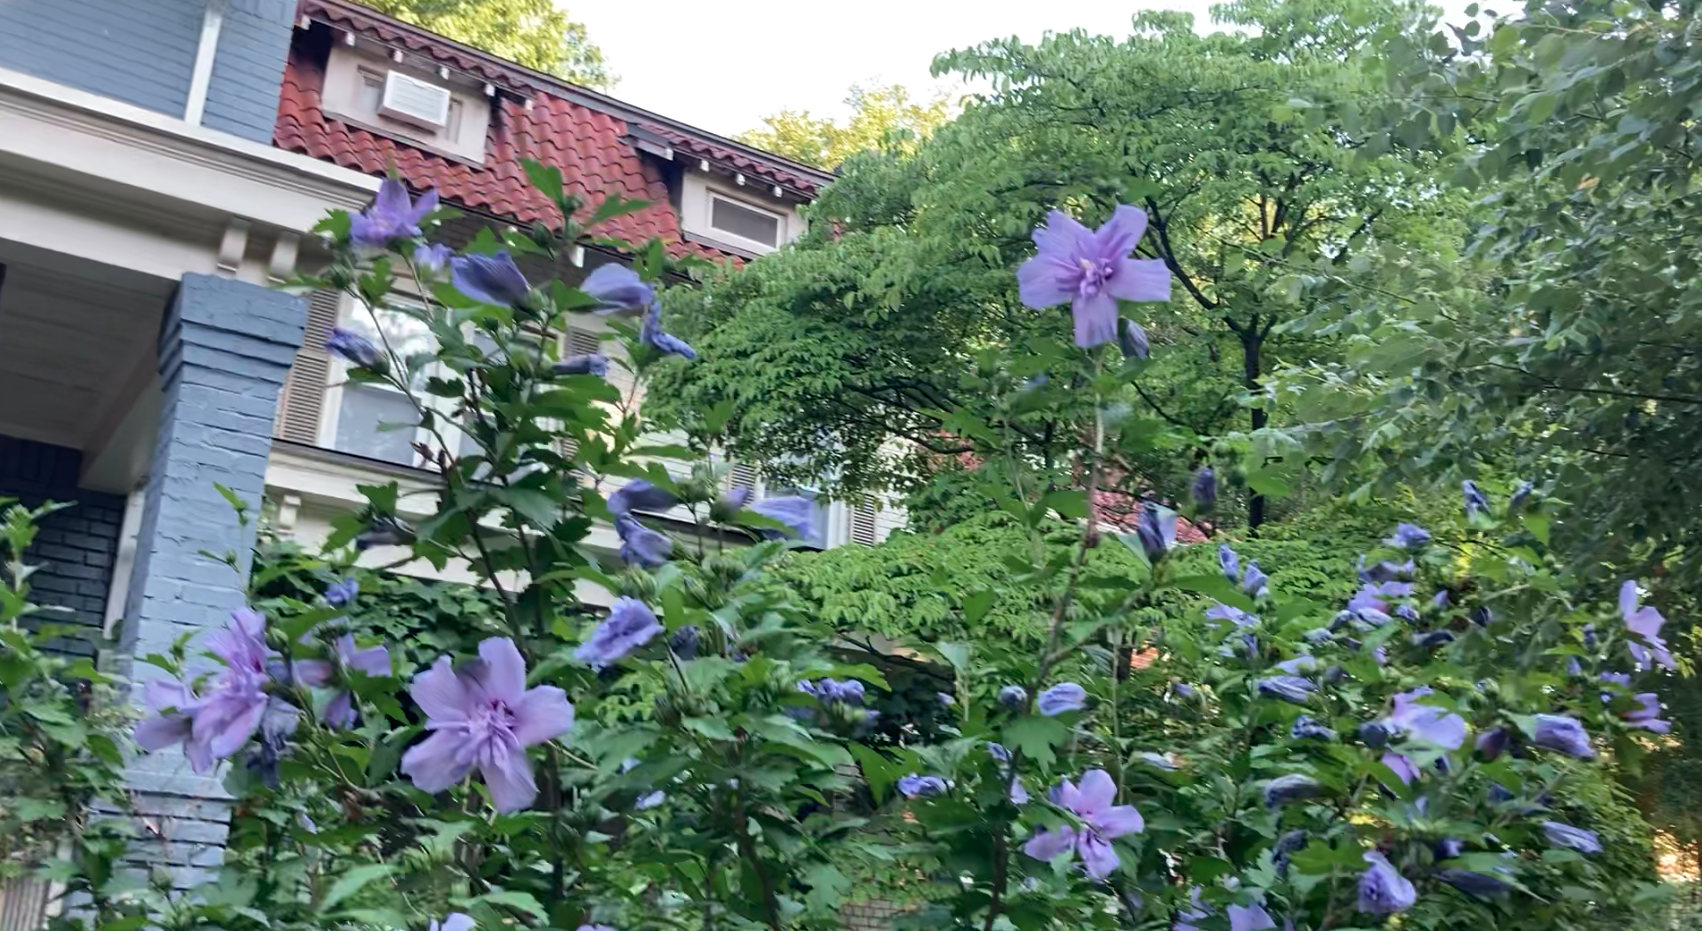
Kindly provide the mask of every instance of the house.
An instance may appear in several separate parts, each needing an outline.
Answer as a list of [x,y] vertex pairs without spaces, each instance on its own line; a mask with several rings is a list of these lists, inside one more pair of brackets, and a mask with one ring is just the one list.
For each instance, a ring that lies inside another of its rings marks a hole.
[[[383,390],[348,385],[322,345],[331,326],[355,320],[334,294],[294,296],[274,286],[326,258],[312,227],[329,211],[362,209],[390,169],[415,189],[434,188],[467,215],[443,232],[452,246],[486,223],[524,225],[551,219],[544,200],[526,185],[521,158],[560,166],[574,191],[647,200],[652,206],[610,224],[609,233],[638,242],[659,235],[671,253],[741,263],[779,247],[804,229],[800,210],[831,176],[528,70],[338,0],[7,0],[0,4],[0,496],[76,503],[46,520],[34,551],[33,597],[82,630],[64,649],[93,653],[136,680],[162,674],[130,658],[168,649],[179,636],[222,625],[243,600],[254,522],[240,523],[220,489],[275,512],[274,525],[311,546],[337,512],[357,504],[355,485],[395,480],[408,492],[431,481],[407,448],[408,432],[375,429],[400,417]],[[151,833],[139,852],[191,884],[220,861],[228,813],[218,778],[194,775],[175,753],[138,759],[129,772],[136,805]],[[822,544],[878,541],[899,516],[824,504]],[[536,279],[556,274],[572,282],[621,253],[587,242],[559,268],[530,268]],[[572,345],[600,324],[589,318],[561,337]],[[202,554],[234,554],[235,569]],[[592,543],[614,552],[607,528]]]

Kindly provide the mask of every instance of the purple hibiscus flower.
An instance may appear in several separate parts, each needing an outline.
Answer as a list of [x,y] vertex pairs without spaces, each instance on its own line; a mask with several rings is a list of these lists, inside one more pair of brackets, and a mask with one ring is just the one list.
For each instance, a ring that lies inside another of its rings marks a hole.
[[1548,841],[1554,846],[1568,848],[1587,855],[1599,853],[1603,850],[1598,835],[1594,832],[1553,821],[1544,821],[1541,826]]
[[[334,643],[335,654],[345,669],[376,677],[389,675],[392,667],[387,648],[382,645],[358,649],[352,634],[343,634]],[[352,728],[359,721],[351,691],[344,689],[338,691],[325,706],[322,719],[327,726],[341,729]],[[306,685],[328,685],[332,678],[328,664],[319,664],[326,667],[322,681],[310,681],[309,674],[303,674],[305,670],[317,668],[304,663],[298,665],[298,673]]]
[[638,274],[628,267],[617,263],[610,263],[597,267],[580,284],[579,289],[596,300],[597,304],[593,309],[594,314],[605,315],[620,311],[637,311],[646,309],[655,298],[654,288],[642,280]]
[[556,738],[571,728],[575,714],[562,689],[547,685],[526,689],[526,664],[510,638],[490,638],[479,644],[480,659],[456,671],[447,656],[440,657],[431,668],[417,676],[409,693],[428,717],[426,729],[433,734],[404,753],[400,768],[420,790],[431,793],[443,792],[478,768],[499,812],[518,811],[530,805],[538,793],[532,766],[524,748]]
[[1113,804],[1117,793],[1115,784],[1104,770],[1093,769],[1083,774],[1080,787],[1066,780],[1058,790],[1055,802],[1077,816],[1083,824],[1079,827],[1068,826],[1036,832],[1023,847],[1025,855],[1038,860],[1050,861],[1062,855],[1073,852],[1080,857],[1089,876],[1102,881],[1121,863],[1109,840],[1131,833],[1140,833],[1144,828],[1144,820],[1134,806]]
[[640,330],[640,339],[642,343],[664,354],[678,355],[688,360],[695,360],[697,355],[694,349],[683,341],[663,330],[660,316],[661,310],[659,301],[652,300],[642,322]]
[[1393,535],[1385,541],[1386,545],[1401,549],[1418,549],[1431,541],[1432,537],[1428,531],[1416,524],[1400,522]]
[[1363,857],[1370,867],[1361,875],[1358,885],[1357,910],[1363,913],[1379,915],[1391,914],[1409,909],[1416,903],[1417,895],[1413,884],[1402,876],[1383,854],[1375,851],[1367,851]]
[[1119,301],[1168,301],[1170,294],[1170,275],[1161,259],[1132,259],[1131,254],[1148,226],[1146,212],[1133,206],[1120,205],[1099,230],[1090,230],[1063,211],[1051,210],[1046,223],[1032,232],[1038,252],[1018,270],[1019,294],[1023,304],[1035,309],[1046,309],[1068,301],[1072,305],[1075,344],[1086,349],[1117,339]]
[[195,759],[216,760],[231,756],[251,739],[260,726],[269,701],[266,689],[270,682],[268,663],[271,654],[264,642],[265,616],[245,607],[233,612],[230,624],[209,638],[208,649],[226,663],[202,694],[195,711],[186,750],[194,766]]
[[428,191],[415,202],[401,182],[393,178],[386,178],[382,183],[374,203],[361,213],[350,218],[350,238],[356,245],[381,249],[394,239],[420,236],[420,222],[438,206],[439,196],[435,190]]
[[1532,740],[1533,744],[1578,758],[1589,759],[1595,756],[1588,734],[1577,720],[1567,715],[1537,714],[1535,718],[1536,725]]
[[1245,906],[1236,904],[1226,905],[1226,913],[1229,919],[1230,931],[1274,931],[1278,926],[1260,902]]
[[1227,544],[1220,544],[1218,555],[1221,570],[1228,581],[1232,583],[1238,583],[1241,575],[1239,563],[1239,555]]
[[1136,536],[1150,564],[1157,565],[1176,544],[1178,516],[1176,512],[1150,501],[1144,503],[1137,522]]
[[1466,513],[1469,518],[1481,515],[1487,516],[1490,510],[1488,498],[1474,481],[1466,480],[1461,483]]
[[[1228,620],[1239,628],[1243,628],[1257,626],[1260,622],[1259,616],[1242,610],[1233,606],[1218,603],[1206,611],[1204,617],[1209,620]],[[1215,628],[1217,625],[1207,625]]]
[[447,267],[454,253],[450,247],[441,243],[435,244],[422,243],[416,247],[413,258],[416,267],[424,276],[434,276],[442,272]]
[[912,773],[897,780],[898,791],[908,799],[928,798],[944,795],[952,785],[947,780],[936,776],[922,776]]
[[616,600],[607,618],[598,625],[589,639],[575,650],[575,657],[599,670],[619,662],[662,632],[663,628],[650,608],[638,600],[627,596]]
[[1392,752],[1387,752],[1381,757],[1381,762],[1392,771],[1403,784],[1409,784],[1420,776],[1420,772],[1416,764],[1408,757],[1403,754]]
[[1642,729],[1659,734],[1668,734],[1672,728],[1670,722],[1660,719],[1662,708],[1658,693],[1649,692],[1636,694],[1633,698],[1639,703],[1640,707],[1624,712],[1621,717],[1632,727]]
[[1655,663],[1667,669],[1675,668],[1675,662],[1660,634],[1665,619],[1654,606],[1639,606],[1640,600],[1636,583],[1628,579],[1621,586],[1619,605],[1627,629],[1643,642],[1634,639],[1628,642],[1628,647],[1641,670],[1649,670]]
[[327,587],[325,595],[326,602],[333,607],[344,607],[352,603],[359,594],[359,581],[352,577],[347,577]]
[[609,361],[607,356],[601,353],[573,354],[552,365],[552,373],[557,376],[592,375],[599,377],[606,377],[608,371]]
[[666,535],[645,525],[629,514],[622,514],[615,519],[615,528],[621,541],[619,556],[624,563],[649,568],[656,568],[666,564],[672,552],[673,541]]
[[1192,493],[1196,506],[1202,510],[1209,511],[1214,507],[1217,494],[1217,484],[1214,470],[1208,465],[1200,468],[1196,473],[1192,488]]
[[1387,720],[1392,727],[1413,739],[1451,750],[1458,749],[1465,741],[1467,726],[1464,719],[1441,708],[1420,703],[1420,699],[1433,694],[1429,687],[1420,687],[1394,696],[1394,708]]
[[157,679],[146,682],[143,687],[143,701],[150,713],[139,722],[134,733],[135,742],[145,751],[154,752],[181,743],[193,769],[200,774],[213,768],[213,760],[206,745],[191,742],[194,713],[199,704],[199,699],[188,685],[174,679]]
[[609,496],[607,503],[608,510],[618,517],[629,513],[634,510],[661,511],[672,507],[679,501],[674,494],[642,479],[633,479]]
[[516,306],[522,304],[529,298],[531,289],[523,274],[505,249],[489,255],[458,256],[451,259],[452,281],[455,288],[468,297],[484,303],[500,306]]
[[463,913],[448,913],[441,923],[436,919],[432,919],[429,924],[429,931],[472,931],[476,926],[476,922],[469,916]]
[[327,350],[359,368],[381,371],[386,367],[385,357],[375,344],[364,336],[352,330],[340,326],[333,327],[331,335],[325,344]]
[[752,511],[786,526],[792,534],[805,539],[812,537],[815,533],[814,523],[815,503],[812,499],[800,496],[779,496],[761,500],[750,506]]
[[1038,710],[1043,716],[1052,717],[1071,711],[1078,711],[1085,707],[1087,694],[1084,688],[1076,683],[1066,682],[1054,686],[1041,692],[1037,701]]

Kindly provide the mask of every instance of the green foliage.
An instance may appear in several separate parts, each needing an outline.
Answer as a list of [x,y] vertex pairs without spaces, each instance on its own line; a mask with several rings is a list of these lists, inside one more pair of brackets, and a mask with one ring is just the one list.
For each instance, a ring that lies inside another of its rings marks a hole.
[[53,611],[31,602],[29,579],[36,567],[24,561],[42,517],[69,505],[47,503],[31,510],[11,499],[0,499],[0,547],[5,559],[0,579],[0,880],[36,873],[67,854],[76,861],[88,853],[90,806],[94,800],[119,798],[129,716],[112,687],[114,680],[94,667],[89,659],[68,657],[51,649],[54,639],[74,631],[53,621]]
[[[1130,310],[1159,347],[1138,383],[1123,386],[1116,399],[1143,435],[1119,449],[1125,469],[1179,499],[1187,473],[1204,457],[1291,484],[1302,471],[1292,443],[1274,447],[1259,429],[1286,404],[1263,392],[1264,373],[1286,362],[1331,357],[1334,341],[1285,327],[1331,296],[1327,281],[1368,284],[1382,275],[1380,246],[1386,239],[1445,255],[1455,204],[1442,197],[1392,198],[1389,192],[1422,186],[1426,166],[1392,155],[1368,156],[1342,147],[1346,115],[1296,103],[1368,88],[1352,61],[1383,30],[1402,26],[1415,14],[1404,4],[1338,2],[1229,4],[1220,14],[1234,30],[1201,37],[1184,17],[1145,14],[1125,42],[1067,32],[1031,46],[1010,39],[940,57],[935,67],[993,88],[913,152],[854,160],[812,209],[813,231],[804,241],[680,300],[678,311],[705,351],[706,364],[665,374],[661,396],[682,411],[733,404],[732,447],[741,457],[812,475],[829,475],[846,494],[882,487],[911,491],[962,453],[986,454],[1007,432],[1021,441],[1043,484],[1069,484],[1069,455],[1092,421],[1081,387],[1057,362],[1068,357],[1068,321],[1061,309],[1037,311],[1021,306],[1009,269],[1033,251],[1028,232],[1054,207],[1096,225],[1123,201],[1145,207],[1152,222],[1139,254],[1165,259],[1179,281],[1171,303]],[[1248,493],[1249,521],[1261,523],[1257,494]],[[1031,391],[1030,378],[1049,374],[1049,388]]]
[[925,102],[914,102],[903,84],[869,86],[853,85],[845,102],[852,114],[843,126],[831,119],[813,116],[808,110],[785,109],[763,119],[763,128],[749,130],[739,135],[741,141],[791,159],[832,170],[859,153],[897,150],[908,152],[950,118],[950,108],[944,96]]
[[571,18],[567,11],[550,0],[359,0],[363,5],[516,63],[594,89],[608,91],[618,79],[608,71],[601,49],[590,39],[583,24]]

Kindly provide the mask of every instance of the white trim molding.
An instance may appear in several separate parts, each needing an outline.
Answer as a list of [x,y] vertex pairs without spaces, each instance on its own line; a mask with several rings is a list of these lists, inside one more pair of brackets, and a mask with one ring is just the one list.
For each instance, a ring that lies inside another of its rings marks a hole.
[[198,126],[202,124],[224,17],[224,0],[207,0],[199,43],[193,67],[184,118],[187,124]]

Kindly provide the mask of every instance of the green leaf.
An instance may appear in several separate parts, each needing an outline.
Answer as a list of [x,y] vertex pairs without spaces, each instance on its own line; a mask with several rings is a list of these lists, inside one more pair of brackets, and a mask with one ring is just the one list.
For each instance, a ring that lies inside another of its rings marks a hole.
[[524,159],[522,163],[525,172],[532,185],[552,200],[558,202],[564,198],[564,182],[561,170],[555,166],[547,165],[532,159]]
[[1056,758],[1053,748],[1065,742],[1069,736],[1069,729],[1055,718],[1030,716],[1016,719],[1006,724],[1002,730],[1002,743],[1014,752],[1020,752],[1026,757],[1033,760],[1043,768],[1050,767]]
[[649,206],[649,201],[624,199],[617,193],[611,193],[598,206],[584,224],[588,229],[613,218],[639,211]]
[[1042,516],[1048,509],[1055,511],[1063,518],[1073,520],[1086,518],[1088,511],[1087,498],[1084,490],[1064,489],[1049,492],[1041,498],[1038,509]]
[[734,740],[735,736],[724,720],[718,718],[694,717],[687,717],[682,720],[682,725],[688,730],[713,740],[728,741]]
[[539,528],[547,530],[558,523],[561,515],[559,502],[547,493],[535,488],[514,486],[497,490],[497,497],[509,508]]
[[855,759],[869,784],[871,793],[877,802],[884,799],[890,787],[897,778],[894,765],[890,762],[877,750],[863,744],[852,742],[846,748]]
[[1254,601],[1220,573],[1186,576],[1170,580],[1168,587],[1182,591],[1205,595],[1225,604],[1247,611],[1253,611]]
[[965,624],[975,624],[983,618],[993,605],[996,599],[996,594],[990,590],[981,590],[972,593],[964,598],[962,609]]
[[487,893],[478,897],[474,901],[503,905],[522,912],[541,921],[548,921],[548,913],[540,902],[531,894],[523,891],[501,890]]
[[342,901],[354,895],[370,883],[390,875],[394,869],[390,864],[374,863],[354,867],[339,877],[330,887],[320,905],[321,912],[326,912]]

